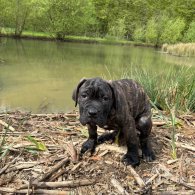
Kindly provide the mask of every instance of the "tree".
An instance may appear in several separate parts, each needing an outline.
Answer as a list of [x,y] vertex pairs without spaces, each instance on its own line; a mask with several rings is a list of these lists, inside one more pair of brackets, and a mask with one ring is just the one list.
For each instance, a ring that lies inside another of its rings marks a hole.
[[160,38],[160,42],[163,43],[170,43],[172,44],[177,42],[181,40],[182,38],[182,33],[185,27],[185,23],[183,19],[179,18],[175,19],[177,20],[174,19],[168,20],[165,26],[165,28],[164,28]]
[[191,23],[189,27],[184,36],[184,41],[189,42],[195,42],[195,21],[191,22]]
[[48,30],[51,32],[56,34],[57,38],[62,39],[67,35],[71,35],[80,34],[84,33],[88,26],[89,25],[95,21],[91,17],[93,13],[93,6],[89,0],[49,0],[49,8],[47,13],[50,24]]
[[146,28],[145,39],[147,43],[151,43],[157,45],[158,41],[158,24],[155,18],[151,18],[147,23]]

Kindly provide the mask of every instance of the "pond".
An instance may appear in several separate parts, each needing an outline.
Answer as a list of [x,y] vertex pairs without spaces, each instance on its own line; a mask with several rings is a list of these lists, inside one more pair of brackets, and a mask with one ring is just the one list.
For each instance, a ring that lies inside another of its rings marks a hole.
[[29,40],[21,40],[1,38],[0,41],[0,112],[7,110],[14,110],[19,109],[36,113],[65,112],[71,111],[74,107],[74,103],[71,98],[73,90],[81,78],[85,77],[87,78],[100,76],[109,79],[113,76],[119,79],[124,70],[129,70],[133,67],[141,68],[145,67],[148,71],[152,70],[155,72],[163,71],[171,66],[187,65],[188,66],[194,65],[194,59],[190,58],[182,58],[163,54],[153,48],[113,45],[92,44],[80,43],[74,43],[47,41]]

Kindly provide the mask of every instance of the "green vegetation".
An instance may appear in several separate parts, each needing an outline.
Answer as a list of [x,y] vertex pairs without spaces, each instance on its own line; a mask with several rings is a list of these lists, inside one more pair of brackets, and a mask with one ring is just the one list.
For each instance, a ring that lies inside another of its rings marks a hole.
[[195,56],[195,43],[179,43],[177,44],[171,45],[167,44],[163,44],[162,49],[162,51],[167,53],[170,54],[178,56]]
[[195,112],[195,85],[194,68],[188,68],[184,67],[177,70],[170,68],[169,72],[159,73],[158,74],[147,70],[134,68],[131,72],[127,70],[123,72],[121,78],[131,78],[137,80],[141,84],[142,84],[154,105],[159,108],[169,112],[170,108],[174,108],[177,115],[180,112]]
[[175,0],[171,1],[167,0],[163,1],[149,0],[139,1],[128,0],[124,1],[114,0],[12,0],[8,1],[4,0],[0,0],[0,34],[11,34],[16,37],[27,36],[36,37],[36,33],[26,34],[26,32],[41,32],[40,36],[48,38],[65,39],[69,36],[75,37],[88,37],[103,38],[111,42],[120,40],[124,40],[140,42],[144,42],[147,44],[160,45],[164,43],[173,44],[179,42],[195,42],[195,31],[194,4],[193,0],[184,1],[180,0]]

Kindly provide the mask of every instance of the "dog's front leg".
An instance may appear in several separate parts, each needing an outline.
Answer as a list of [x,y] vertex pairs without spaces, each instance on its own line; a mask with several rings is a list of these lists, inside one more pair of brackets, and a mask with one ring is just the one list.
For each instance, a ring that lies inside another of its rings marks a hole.
[[89,136],[88,140],[83,143],[80,153],[81,157],[86,151],[90,151],[92,155],[92,153],[94,153],[96,145],[97,145],[97,126],[95,125],[88,125],[90,124],[87,125],[88,129]]
[[122,129],[123,133],[126,143],[127,149],[127,153],[124,155],[122,160],[124,164],[128,165],[132,165],[134,167],[140,164],[138,152],[138,138],[136,132],[135,122],[133,118],[130,118],[128,122],[124,124],[123,128]]

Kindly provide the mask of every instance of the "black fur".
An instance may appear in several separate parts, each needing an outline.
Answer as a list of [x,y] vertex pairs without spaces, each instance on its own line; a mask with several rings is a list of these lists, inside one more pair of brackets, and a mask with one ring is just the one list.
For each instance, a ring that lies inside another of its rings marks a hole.
[[[82,155],[89,149],[93,154],[96,145],[110,139],[113,141],[115,136],[119,134],[119,138],[124,139],[127,147],[127,152],[123,158],[123,162],[128,165],[129,163],[133,166],[139,165],[140,160],[139,159],[138,152],[139,140],[141,147],[143,156],[147,161],[151,161],[155,159],[155,156],[153,152],[148,138],[152,128],[151,111],[150,105],[148,97],[141,86],[135,81],[126,79],[113,81],[109,82],[100,78],[94,78],[90,79],[85,79],[80,82],[77,87],[74,91],[72,96],[74,101],[75,101],[75,105],[79,104],[80,117],[80,121],[82,125],[88,125],[89,136],[88,140],[82,145],[81,154]],[[97,126],[101,127],[108,130],[116,130],[109,135],[107,134],[103,135],[98,138],[97,133]],[[138,138],[136,130],[140,131],[138,140]]]

